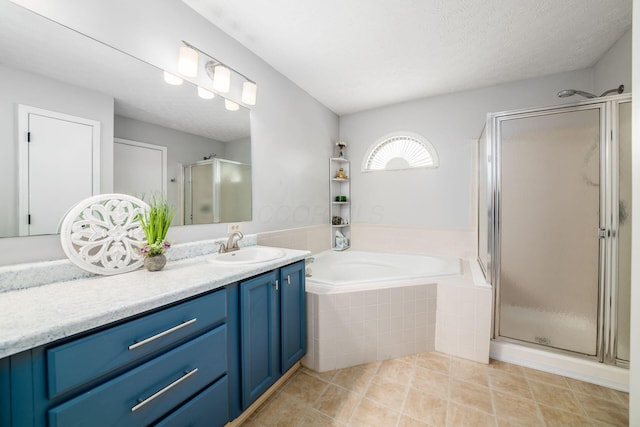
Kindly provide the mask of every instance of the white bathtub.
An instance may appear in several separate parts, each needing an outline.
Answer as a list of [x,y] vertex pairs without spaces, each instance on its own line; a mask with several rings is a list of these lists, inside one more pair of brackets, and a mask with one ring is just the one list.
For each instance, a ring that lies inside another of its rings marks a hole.
[[308,321],[308,351],[303,362],[306,366],[320,372],[418,353],[436,350],[436,310],[439,298],[438,283],[446,279],[463,280],[462,261],[458,258],[454,258],[380,253],[348,250],[341,252],[328,251],[314,256],[314,262],[307,265],[309,275],[306,282]]
[[318,293],[341,293],[365,290],[417,285],[432,283],[437,278],[447,276],[458,275],[462,273],[461,262],[460,258],[417,255],[394,254],[346,250],[342,252],[327,251],[313,257],[315,261],[307,266],[307,292]]

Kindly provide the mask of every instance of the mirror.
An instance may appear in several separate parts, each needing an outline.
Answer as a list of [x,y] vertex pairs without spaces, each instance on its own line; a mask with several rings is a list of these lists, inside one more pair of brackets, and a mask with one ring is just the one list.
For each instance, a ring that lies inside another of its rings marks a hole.
[[[164,82],[162,70],[156,67],[5,0],[0,0],[0,117],[0,175],[4,184],[0,187],[0,200],[6,201],[0,209],[0,237],[55,233],[64,213],[81,199],[97,192],[104,193],[118,192],[140,197],[160,192],[176,207],[175,225],[198,223],[246,221],[251,219],[251,160],[250,111],[241,105],[239,111],[227,111],[221,95],[208,100],[198,97],[196,85],[187,81],[177,87]],[[235,165],[243,172],[220,178],[220,173],[210,175],[214,182],[206,196],[210,203],[201,202],[197,194],[191,194],[190,171],[193,165],[213,160],[224,161],[224,166]],[[47,149],[40,149],[43,135],[47,136]],[[197,223],[190,217],[199,208]],[[38,227],[45,216],[49,225]]]

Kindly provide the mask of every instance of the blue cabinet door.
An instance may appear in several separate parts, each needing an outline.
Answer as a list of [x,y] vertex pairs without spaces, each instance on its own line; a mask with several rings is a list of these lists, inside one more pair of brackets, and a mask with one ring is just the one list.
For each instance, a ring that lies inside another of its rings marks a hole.
[[284,373],[306,354],[306,307],[305,276],[304,261],[281,268],[281,275],[280,306],[281,312],[281,372]]
[[276,270],[240,283],[241,326],[241,351],[243,409],[245,409],[275,382],[280,375],[279,344],[279,311],[278,290],[280,286]]

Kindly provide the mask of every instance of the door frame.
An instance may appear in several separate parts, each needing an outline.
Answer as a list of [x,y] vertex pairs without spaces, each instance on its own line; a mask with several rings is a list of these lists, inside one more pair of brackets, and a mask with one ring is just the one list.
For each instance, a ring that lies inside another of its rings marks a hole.
[[29,226],[28,222],[24,220],[29,213],[29,143],[28,139],[29,125],[29,117],[31,114],[44,116],[55,119],[77,123],[92,127],[92,195],[96,195],[100,193],[100,161],[101,157],[100,152],[101,142],[100,137],[101,125],[99,121],[94,120],[22,104],[17,104],[18,129],[17,133],[18,159],[18,214],[19,236],[29,236]]

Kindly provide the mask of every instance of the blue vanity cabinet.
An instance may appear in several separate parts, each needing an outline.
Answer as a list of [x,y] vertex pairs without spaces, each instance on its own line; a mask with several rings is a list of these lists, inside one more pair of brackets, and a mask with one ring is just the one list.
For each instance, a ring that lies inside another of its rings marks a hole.
[[77,336],[23,352],[0,360],[0,427],[134,426],[159,424],[169,426],[224,426],[230,419],[231,401],[235,399],[230,390],[237,390],[239,381],[238,367],[228,361],[239,358],[237,307],[237,284]]
[[280,319],[278,293],[280,285],[278,270],[274,270],[240,283],[240,317],[242,396],[243,409],[245,409],[272,385],[280,375],[279,344],[279,331]]
[[303,261],[282,268],[280,274],[282,284],[280,294],[280,304],[281,314],[280,318],[281,340],[281,372],[284,373],[305,355],[307,339],[306,336],[306,302],[305,279],[305,265]]
[[242,397],[243,409],[247,408],[306,353],[306,305],[304,261],[301,261],[258,276],[240,283],[240,308],[241,316],[240,323],[242,386]]

